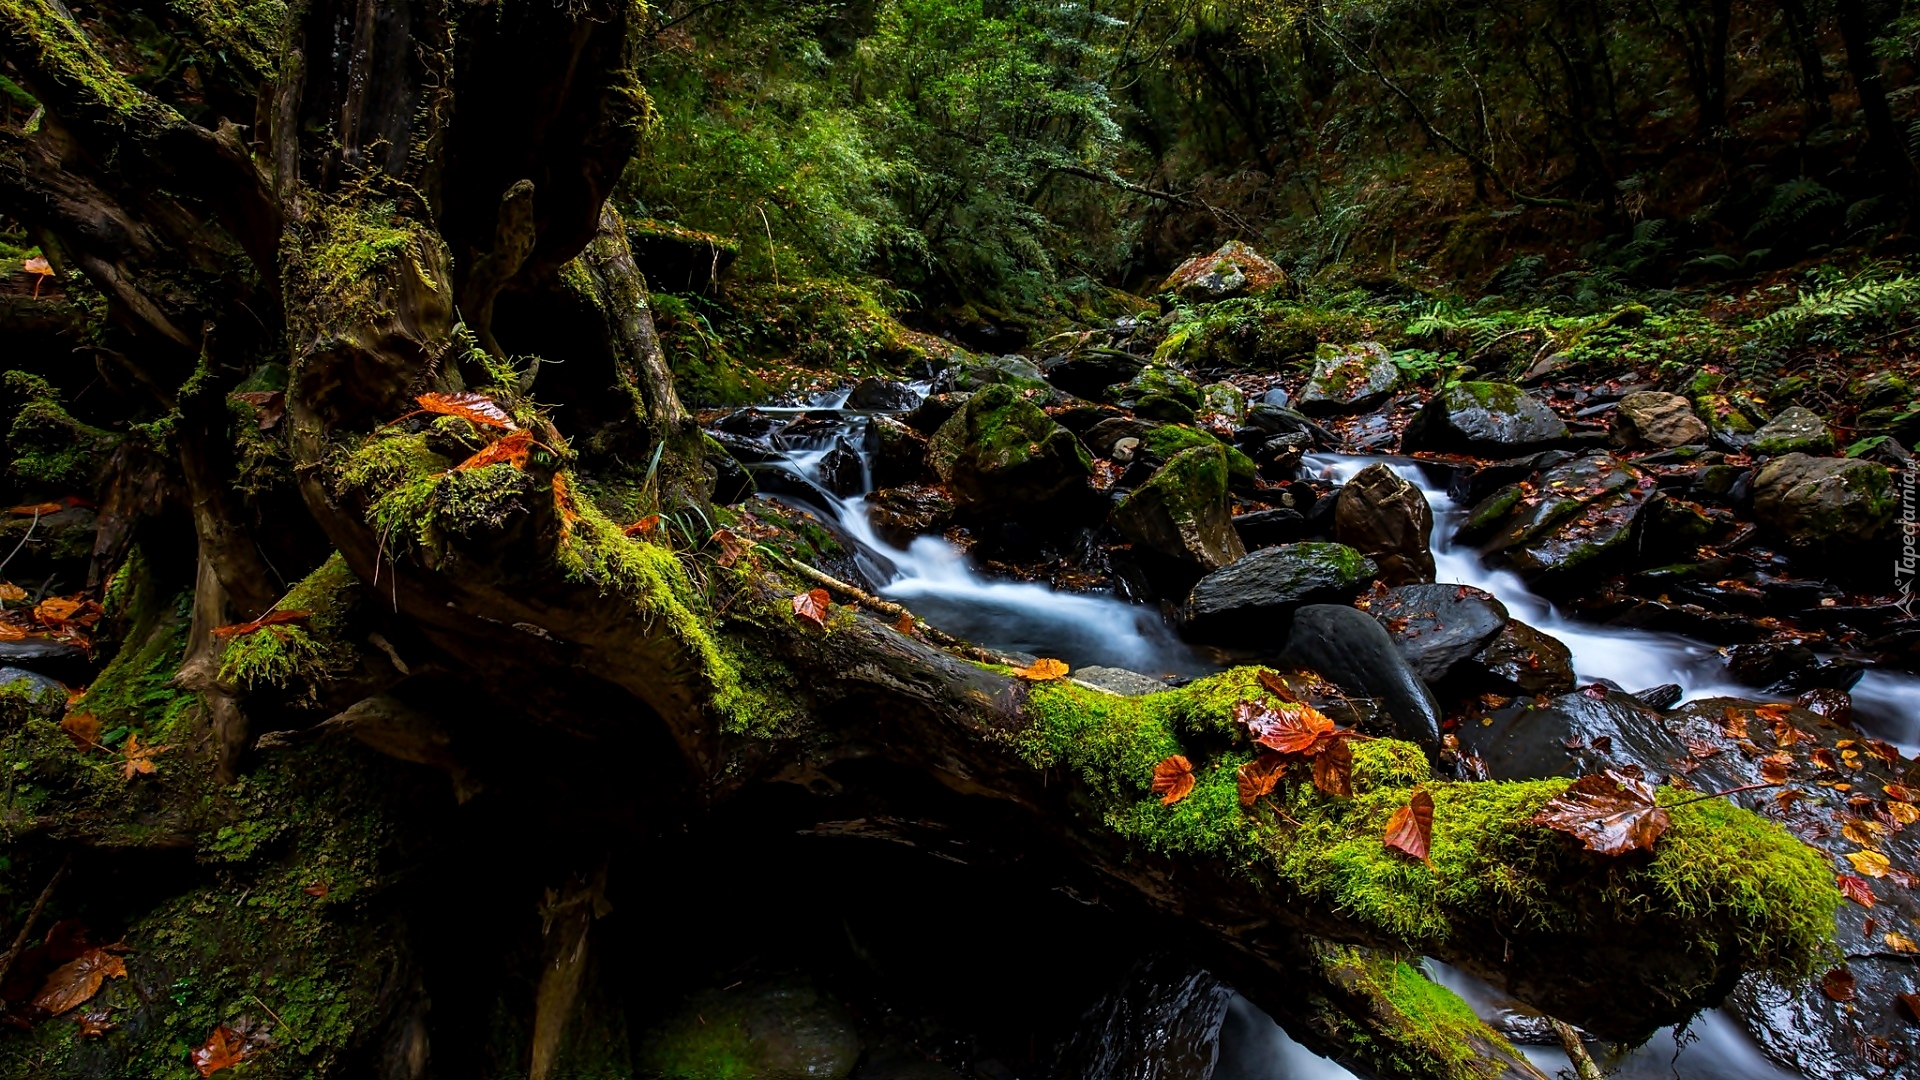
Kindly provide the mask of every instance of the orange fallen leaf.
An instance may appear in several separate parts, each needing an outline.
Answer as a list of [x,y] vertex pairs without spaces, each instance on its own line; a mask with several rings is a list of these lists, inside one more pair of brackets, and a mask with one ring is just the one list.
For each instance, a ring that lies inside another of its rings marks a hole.
[[709,541],[719,549],[714,559],[722,567],[732,567],[749,552],[751,544],[726,527],[715,531]]
[[1324,793],[1344,798],[1352,796],[1351,778],[1353,759],[1350,740],[1341,738],[1328,743],[1324,752],[1313,758],[1313,782],[1316,788]]
[[1912,954],[1920,952],[1920,943],[1916,943],[1913,939],[1896,931],[1890,931],[1883,935],[1883,941],[1896,952]]
[[1260,669],[1257,674],[1258,681],[1264,690],[1287,703],[1295,703],[1298,699],[1280,676],[1266,669]]
[[61,1014],[91,999],[107,978],[123,978],[127,974],[123,959],[107,948],[93,948],[51,972],[33,1000],[33,1004],[53,1015]]
[[1407,805],[1395,811],[1385,829],[1384,842],[1386,847],[1430,863],[1430,849],[1434,812],[1434,804],[1431,794],[1423,789],[1415,792]]
[[1737,740],[1749,738],[1749,732],[1746,720],[1737,709],[1730,706],[1724,708],[1721,726],[1722,733],[1728,738]]
[[1014,670],[1013,675],[1024,680],[1039,682],[1052,681],[1064,678],[1070,670],[1067,664],[1056,659],[1041,658],[1024,668]]
[[190,1060],[201,1076],[206,1077],[216,1072],[239,1064],[247,1055],[247,1048],[240,1034],[224,1025],[215,1028],[203,1045],[191,1051]]
[[1884,855],[1876,851],[1865,850],[1844,855],[1858,873],[1868,878],[1881,878],[1887,876],[1891,868],[1890,860]]
[[44,502],[46,503],[15,506],[8,509],[9,515],[38,517],[47,516],[60,512],[66,508],[60,503],[56,502]]
[[76,1014],[75,1018],[78,1025],[80,1037],[101,1037],[118,1025],[110,1022],[110,1009],[99,1009]]
[[1757,705],[1754,709],[1755,714],[1767,720],[1771,723],[1777,723],[1790,715],[1793,707],[1790,703],[1768,703]]
[[1861,847],[1868,848],[1878,848],[1880,841],[1880,835],[1886,831],[1886,827],[1879,822],[1864,819],[1854,818],[1845,821],[1842,826],[1842,834],[1845,839]]
[[1334,722],[1305,703],[1283,704],[1274,709],[1244,701],[1236,706],[1235,719],[1248,727],[1250,733],[1258,744],[1285,754],[1297,753],[1310,756],[1320,753],[1336,735]]
[[1895,800],[1891,800],[1886,805],[1887,815],[1902,825],[1910,825],[1920,820],[1920,808],[1912,803]]
[[140,745],[138,733],[130,733],[123,745],[124,758],[123,773],[124,780],[131,781],[136,775],[151,774],[156,771],[156,766],[151,758],[169,749],[171,745],[147,746]]
[[214,636],[224,638],[244,637],[271,626],[304,621],[312,617],[313,612],[306,610],[284,610],[274,609],[252,621],[215,628],[211,631]]
[[515,430],[455,466],[453,471],[458,472],[482,468],[501,463],[508,463],[517,469],[524,469],[535,442],[531,434],[523,430]]
[[1162,795],[1162,806],[1171,806],[1186,798],[1196,786],[1191,762],[1186,758],[1178,754],[1169,756],[1155,765],[1150,789],[1156,794]]
[[572,524],[579,520],[580,516],[573,505],[569,486],[564,474],[556,472],[552,477],[551,486],[556,512],[560,515],[562,538],[567,537],[570,533]]
[[15,624],[7,622],[0,622],[0,641],[16,641],[23,640],[30,635],[27,630]]
[[1283,755],[1269,751],[1238,767],[1236,778],[1240,803],[1244,807],[1251,807],[1261,798],[1271,793],[1276,787],[1287,760]]
[[68,714],[61,722],[60,726],[64,733],[83,751],[100,747],[101,723],[94,714],[86,712]]
[[317,898],[322,898],[328,895],[330,891],[330,886],[323,882],[317,882],[308,886],[304,887],[302,891],[307,895]]
[[1869,883],[1863,879],[1852,875],[1840,874],[1836,876],[1836,881],[1842,893],[1846,898],[1863,907],[1871,909],[1875,906],[1875,900]]
[[30,594],[23,588],[10,582],[0,582],[0,601],[15,603],[27,600]]
[[256,427],[262,431],[270,430],[277,425],[284,415],[286,406],[286,397],[284,391],[250,391],[231,394],[232,399],[254,406],[256,414]]
[[1845,967],[1830,970],[1822,976],[1820,985],[1823,993],[1830,999],[1837,1002],[1848,1002],[1854,1000],[1856,988],[1856,979]]
[[1792,756],[1785,751],[1777,751],[1762,758],[1760,764],[1760,774],[1767,783],[1778,785],[1787,781],[1792,763]]
[[415,399],[421,411],[441,415],[457,416],[479,426],[493,427],[511,431],[518,430],[516,423],[504,409],[485,395],[477,392],[429,393],[420,395]]
[[57,628],[70,622],[81,623],[97,620],[100,609],[94,601],[72,597],[51,597],[40,602],[33,610],[34,618],[48,627]]
[[1657,804],[1653,786],[1644,780],[1613,770],[1581,777],[1561,793],[1550,800],[1532,820],[1533,824],[1565,832],[1583,841],[1586,849],[1607,855],[1619,855],[1638,850],[1649,850],[1672,822],[1666,810]]
[[903,611],[895,623],[896,631],[907,636],[915,636],[917,628],[917,624],[913,615],[909,612]]
[[808,592],[797,594],[792,598],[792,608],[796,617],[819,628],[824,629],[831,605],[831,598],[825,589],[816,588]]
[[660,520],[660,515],[656,513],[644,517],[623,529],[623,534],[629,537],[639,537],[645,539],[651,539],[658,528]]

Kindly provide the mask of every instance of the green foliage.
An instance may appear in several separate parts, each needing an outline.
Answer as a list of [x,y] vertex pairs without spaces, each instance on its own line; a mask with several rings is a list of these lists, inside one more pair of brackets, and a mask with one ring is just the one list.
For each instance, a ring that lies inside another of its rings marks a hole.
[[18,403],[6,440],[12,455],[9,470],[13,477],[31,490],[47,494],[67,494],[89,489],[118,436],[77,420],[68,413],[57,390],[43,377],[21,371],[9,371],[4,374],[4,386],[9,397]]

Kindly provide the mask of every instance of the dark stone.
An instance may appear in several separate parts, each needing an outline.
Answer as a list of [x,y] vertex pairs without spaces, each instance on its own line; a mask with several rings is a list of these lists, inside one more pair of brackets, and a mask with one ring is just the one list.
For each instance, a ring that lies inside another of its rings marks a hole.
[[837,1080],[851,1074],[863,1050],[860,1037],[845,1009],[805,980],[787,978],[701,991],[691,996],[680,1010],[654,1024],[636,1040],[641,1075],[669,1077],[701,1075],[720,1054],[744,1075],[779,1080]]
[[1510,620],[1506,608],[1494,596],[1471,586],[1444,583],[1403,585],[1367,601],[1367,612],[1379,621],[1413,670],[1430,683],[1438,683],[1458,664],[1474,655],[1497,636]]
[[1384,705],[1398,736],[1420,743],[1431,756],[1438,753],[1441,714],[1432,694],[1376,620],[1348,605],[1310,604],[1296,610],[1285,652],[1287,658],[1322,675],[1349,693],[1373,698]]
[[733,505],[751,498],[757,491],[753,478],[747,469],[730,453],[710,454],[707,460],[715,474],[712,495],[713,502],[720,505]]
[[1650,708],[1664,712],[1671,709],[1679,703],[1684,695],[1684,690],[1680,685],[1668,683],[1648,688],[1635,692],[1631,695]]
[[1179,452],[1112,511],[1111,523],[1121,535],[1164,556],[1194,565],[1203,571],[1215,571],[1241,558],[1247,553],[1231,523],[1227,497],[1227,468],[1225,447],[1218,444],[1208,447],[1193,447]]
[[1082,434],[1082,440],[1095,457],[1108,458],[1113,457],[1114,445],[1121,439],[1130,438],[1141,441],[1156,425],[1148,421],[1127,417],[1115,417],[1099,422]]
[[757,409],[749,408],[720,417],[711,424],[714,430],[751,439],[762,440],[770,438],[773,433],[785,423],[785,419],[764,413]]
[[1350,601],[1376,573],[1375,563],[1342,544],[1306,542],[1261,549],[1201,579],[1193,588],[1182,611],[1185,633],[1194,638],[1258,647],[1283,640],[1290,613],[1304,604]]
[[1309,436],[1314,446],[1329,447],[1337,445],[1338,441],[1330,431],[1297,411],[1268,404],[1256,404],[1249,409],[1245,425],[1257,429],[1268,437],[1303,433]]
[[1306,517],[1297,510],[1281,508],[1250,512],[1234,517],[1232,523],[1248,550],[1303,540],[1309,535]]
[[1289,479],[1297,474],[1305,454],[1311,447],[1311,436],[1303,432],[1270,437],[1260,444],[1253,456],[1262,475],[1271,480]]
[[87,685],[92,668],[88,654],[77,646],[42,638],[31,637],[13,641],[0,641],[0,667],[19,668],[73,686]]
[[1639,513],[1655,493],[1654,480],[1607,454],[1593,454],[1576,459],[1541,475],[1533,492],[1522,496],[1492,535],[1487,551],[1489,563],[1514,569],[1532,581],[1547,579],[1561,587],[1576,583],[1570,580],[1576,571],[1585,581],[1631,551],[1631,542]]
[[1433,581],[1436,566],[1427,540],[1432,526],[1432,511],[1422,491],[1385,464],[1375,463],[1361,470],[1340,491],[1334,513],[1333,538],[1375,560],[1381,579],[1391,586]]
[[1135,963],[1116,987],[1074,1026],[1075,1034],[1062,1049],[1055,1067],[1044,1075],[1090,1080],[1206,1080],[1213,1075],[1221,1032],[1234,991],[1221,980],[1188,961],[1169,954],[1153,954]]
[[1756,644],[1733,645],[1726,653],[1726,664],[1729,675],[1736,681],[1748,686],[1760,687],[1781,681],[1803,670],[1818,666],[1819,660],[1810,648],[1799,644]]
[[1285,389],[1277,385],[1270,388],[1261,395],[1257,403],[1284,409],[1288,407],[1291,399]]
[[1080,352],[1050,359],[1041,364],[1041,372],[1051,384],[1061,390],[1079,397],[1095,400],[1105,400],[1111,387],[1132,381],[1147,364],[1145,359],[1115,349],[1088,349]]
[[845,498],[860,494],[865,488],[865,472],[863,460],[844,440],[836,440],[835,446],[818,462],[817,471],[821,486],[836,496]]
[[931,436],[966,403],[971,395],[962,393],[930,394],[920,404],[899,418],[910,427],[924,435]]
[[867,510],[869,521],[879,536],[896,547],[905,548],[919,535],[942,532],[952,521],[954,505],[944,492],[935,487],[909,485],[875,491],[868,497]]
[[1474,674],[1473,682],[1503,692],[1530,696],[1565,693],[1574,687],[1576,681],[1569,648],[1559,640],[1517,620],[1511,621],[1465,664]]
[[1105,420],[1123,417],[1124,413],[1112,406],[1084,404],[1058,410],[1051,414],[1056,422],[1076,434],[1083,437],[1094,427]]
[[1894,494],[1890,471],[1883,465],[1858,459],[1814,457],[1796,453],[1772,459],[1757,472],[1753,484],[1754,517],[1804,555],[1836,555],[1860,548],[1886,532],[1895,515],[1899,498]]
[[910,387],[898,382],[868,376],[855,385],[845,404],[846,408],[867,411],[904,411],[914,407],[921,401],[921,395]]
[[15,692],[23,690],[28,694],[46,718],[56,718],[65,711],[69,686],[57,680],[36,672],[17,667],[0,667],[0,686]]
[[1569,428],[1551,409],[1516,386],[1501,383],[1471,382],[1454,384],[1433,396],[1407,427],[1402,440],[1402,451],[1455,452],[1483,456],[1510,457],[1547,448],[1569,437]]
[[889,416],[873,416],[868,422],[865,444],[874,486],[883,488],[918,482],[926,478],[928,471],[927,461],[928,439],[907,425]]
[[1549,470],[1574,459],[1577,455],[1564,450],[1550,450],[1504,461],[1495,462],[1477,467],[1462,467],[1454,473],[1449,484],[1449,495],[1457,503],[1470,506],[1479,503],[1499,489],[1526,480],[1536,473]]
[[716,430],[708,433],[736,461],[743,464],[761,464],[784,460],[785,454],[764,440],[733,434],[726,431]]
[[1782,411],[1753,434],[1750,446],[1757,453],[1777,456],[1791,454],[1823,455],[1832,453],[1835,447],[1835,440],[1824,419],[1817,414],[1800,406],[1792,406]]
[[955,364],[949,367],[936,378],[929,391],[934,395],[957,392],[978,392],[990,386],[1008,385],[1018,389],[1037,389],[1051,390],[1039,368],[1023,357],[1012,355],[984,357]]

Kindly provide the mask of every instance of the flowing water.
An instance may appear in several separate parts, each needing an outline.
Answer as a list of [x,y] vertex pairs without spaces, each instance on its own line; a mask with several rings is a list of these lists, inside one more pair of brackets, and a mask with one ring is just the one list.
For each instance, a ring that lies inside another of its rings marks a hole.
[[[844,392],[785,412],[838,415],[840,425],[774,465],[799,481],[800,499],[852,545],[857,565],[881,595],[902,603],[934,626],[986,646],[1062,658],[1075,668],[1108,664],[1154,675],[1203,673],[1214,668],[1178,638],[1152,609],[1111,596],[1058,592],[1043,584],[992,579],[978,572],[961,549],[939,536],[921,536],[903,550],[879,538],[868,521],[866,494],[837,499],[819,485],[818,466],[840,439],[862,454],[867,415],[846,409]],[[1717,647],[1678,634],[1600,626],[1566,617],[1512,573],[1484,568],[1475,549],[1451,544],[1454,528],[1466,511],[1412,459],[1315,453],[1303,465],[1312,474],[1342,483],[1367,465],[1382,461],[1422,490],[1433,509],[1432,547],[1439,581],[1474,586],[1495,595],[1513,616],[1566,643],[1582,680],[1606,679],[1630,691],[1678,683],[1687,699],[1724,694],[1752,699],[1763,696],[1728,679]],[[1606,1068],[1622,1080],[1790,1080],[1797,1075],[1767,1061],[1734,1018],[1712,1009],[1682,1031],[1668,1028]],[[1299,1046],[1259,1010],[1243,1003],[1223,1032],[1220,1080],[1342,1080],[1353,1074]],[[1871,670],[1852,690],[1856,720],[1865,731],[1898,745],[1909,756],[1920,752],[1920,676]],[[1492,987],[1429,960],[1429,973],[1492,1020],[1511,1007]],[[1571,1067],[1559,1048],[1524,1046],[1523,1051],[1549,1076]]]

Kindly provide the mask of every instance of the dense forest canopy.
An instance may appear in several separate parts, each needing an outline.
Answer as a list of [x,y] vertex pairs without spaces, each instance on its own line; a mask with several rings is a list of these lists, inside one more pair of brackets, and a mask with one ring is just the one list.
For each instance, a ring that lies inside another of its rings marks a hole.
[[792,1078],[1271,1078],[1286,1064],[1409,1080],[1543,1077],[1545,1044],[1584,1079],[1686,1048],[1692,1023],[1752,1069],[1878,1080],[1920,1061],[1920,741],[1909,447],[1919,444],[1920,9],[1908,0],[1518,0],[1514,3],[1142,0],[0,0],[0,1077]]

